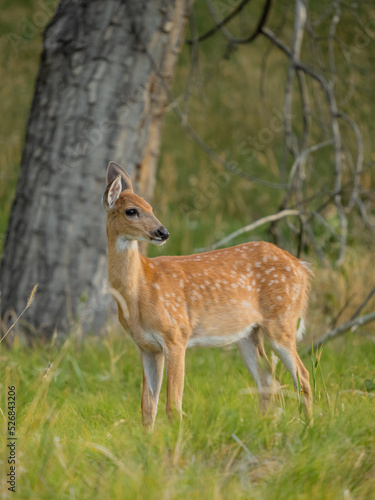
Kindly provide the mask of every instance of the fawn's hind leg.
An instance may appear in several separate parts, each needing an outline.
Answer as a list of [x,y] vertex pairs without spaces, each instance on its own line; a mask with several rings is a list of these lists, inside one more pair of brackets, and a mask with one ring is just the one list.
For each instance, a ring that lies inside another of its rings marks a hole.
[[303,403],[305,415],[308,420],[310,420],[312,416],[312,395],[309,380],[309,373],[302,362],[297,352],[296,341],[296,336],[292,326],[293,322],[288,324],[288,328],[284,325],[276,327],[266,327],[265,332],[275,353],[277,354],[292,377],[295,390],[298,390],[298,378],[299,380],[300,388],[303,395]]
[[250,372],[256,383],[259,391],[260,403],[260,407],[262,414],[266,411],[270,397],[272,377],[270,372],[261,368],[259,364],[259,356],[264,357],[269,366],[268,359],[264,350],[262,334],[259,327],[246,337],[237,342],[237,345],[248,371]]

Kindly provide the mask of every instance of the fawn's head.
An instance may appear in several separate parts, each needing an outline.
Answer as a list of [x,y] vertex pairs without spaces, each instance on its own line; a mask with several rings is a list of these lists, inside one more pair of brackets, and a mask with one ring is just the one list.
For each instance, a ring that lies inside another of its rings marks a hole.
[[154,215],[152,207],[142,198],[134,193],[131,180],[128,174],[123,170],[121,166],[114,162],[110,162],[107,171],[107,187],[103,196],[102,203],[107,212],[107,224],[108,230],[117,237],[122,237],[128,240],[134,240],[150,242],[156,245],[162,245],[168,239],[169,235],[167,230]]

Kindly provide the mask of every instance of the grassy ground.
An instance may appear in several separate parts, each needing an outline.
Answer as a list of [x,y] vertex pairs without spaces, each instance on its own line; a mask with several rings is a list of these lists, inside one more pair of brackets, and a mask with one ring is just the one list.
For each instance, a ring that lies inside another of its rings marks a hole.
[[[112,330],[107,338],[90,338],[80,345],[70,338],[62,347],[48,346],[27,351],[16,346],[13,353],[1,351],[3,370],[1,407],[5,407],[4,390],[9,384],[17,387],[17,498],[138,499],[173,498],[335,499],[373,499],[375,468],[375,438],[374,431],[375,393],[367,393],[366,388],[374,376],[375,352],[360,335],[349,334],[346,340],[325,347],[318,363],[308,356],[303,359],[313,376],[315,423],[310,427],[306,425],[297,399],[288,391],[272,404],[268,415],[260,419],[257,396],[247,390],[254,386],[236,350],[201,349],[188,351],[187,358],[184,409],[187,415],[181,424],[169,425],[164,413],[165,390],[163,386],[155,430],[152,435],[144,434],[140,422],[141,366],[137,349],[130,340]],[[278,363],[276,372],[287,389],[291,389],[291,378]],[[1,477],[3,493],[5,472]]]
[[[287,389],[271,406],[268,416],[259,418],[257,396],[247,389],[255,387],[236,350],[189,350],[187,357],[184,409],[187,414],[182,424],[168,425],[164,412],[165,385],[163,389],[154,434],[145,436],[140,424],[141,363],[135,346],[115,325],[109,325],[105,337],[88,337],[82,342],[73,336],[63,345],[52,343],[27,349],[16,339],[12,352],[0,343],[0,417],[3,426],[2,439],[6,434],[6,390],[9,385],[17,386],[17,498],[130,499],[164,498],[355,499],[375,498],[375,457],[374,416],[375,346],[364,334],[374,336],[374,326],[355,331],[325,346],[318,361],[307,356],[302,359],[310,371],[314,393],[314,425],[307,427],[292,389],[291,379],[279,363],[275,372]],[[258,97],[259,70],[265,45],[260,39],[254,46],[242,47],[227,60],[225,42],[211,40],[200,55],[200,70],[196,72],[190,100],[184,102],[184,91],[189,72],[189,49],[183,49],[172,92],[189,112],[189,121],[215,150],[228,159],[235,159],[244,170],[269,181],[277,180],[283,140],[282,134],[275,133],[272,141],[249,162],[238,146],[269,126],[276,110],[282,109],[282,92],[285,75],[285,60],[273,51],[269,62],[264,103]],[[209,244],[254,219],[276,211],[281,194],[232,177],[227,184],[220,169],[213,165],[182,129],[172,111],[167,112],[154,206],[172,236],[165,253],[190,253],[197,247]],[[3,1],[2,5],[0,50],[0,99],[2,104],[0,168],[0,233],[3,238],[15,190],[25,127],[38,65],[42,26],[35,26],[34,15],[42,9],[39,0]],[[323,334],[337,322],[348,320],[375,282],[375,271],[368,247],[373,244],[355,217],[351,222],[348,258],[343,269],[321,269],[317,263],[311,294],[307,337],[301,348],[308,347],[312,336]],[[359,121],[365,142],[365,162],[373,159],[374,108],[372,73],[367,71],[374,53],[364,49],[352,58],[359,86],[344,108]],[[34,21],[34,29],[27,40],[16,46],[10,44],[9,33],[20,35]],[[0,492],[6,494],[5,476],[8,470],[2,445],[0,459]],[[202,2],[196,2],[198,29],[208,28]],[[322,235],[319,241],[327,252],[335,253],[334,243]],[[320,173],[328,169],[330,159],[318,155]],[[367,170],[362,178],[365,190],[371,188],[372,177]],[[295,251],[295,240],[286,238],[286,246]],[[249,238],[270,238],[267,233],[258,232]],[[345,42],[353,45],[353,33],[348,30]],[[255,22],[251,17],[242,16],[241,22]],[[269,20],[274,29],[278,22],[277,16]]]

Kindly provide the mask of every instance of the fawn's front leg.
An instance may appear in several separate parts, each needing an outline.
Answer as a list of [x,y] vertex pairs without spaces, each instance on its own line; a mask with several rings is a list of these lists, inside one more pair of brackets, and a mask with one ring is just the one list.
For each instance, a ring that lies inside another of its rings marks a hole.
[[167,350],[166,355],[167,383],[167,395],[166,412],[169,419],[171,420],[177,412],[181,420],[182,412],[182,400],[184,384],[185,364],[185,354],[186,346],[174,345]]
[[162,353],[156,353],[148,351],[140,350],[141,360],[142,358],[143,374],[143,387],[141,409],[142,407],[142,422],[145,427],[152,430],[154,423],[157,410],[158,400],[163,376],[164,356]]

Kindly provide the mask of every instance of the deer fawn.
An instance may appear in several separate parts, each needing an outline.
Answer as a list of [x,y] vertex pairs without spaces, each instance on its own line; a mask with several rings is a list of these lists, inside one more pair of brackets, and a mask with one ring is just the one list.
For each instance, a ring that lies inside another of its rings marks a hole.
[[300,388],[303,395],[306,417],[310,416],[312,399],[308,372],[297,353],[296,341],[303,332],[304,319],[310,273],[307,264],[268,242],[250,242],[230,248],[185,256],[162,256],[148,259],[139,253],[137,240],[162,245],[169,237],[168,231],[155,216],[151,207],[145,200],[134,193],[130,176],[117,164],[110,161],[107,172],[107,187],[103,197],[103,204],[107,212],[108,260],[109,281],[118,305],[119,322],[130,334],[139,349],[143,367],[142,418],[144,426],[152,428],[155,419],[165,360],[167,376],[167,396],[166,411],[169,418],[176,412],[181,416],[184,381],[185,350],[192,346],[224,346],[236,342],[247,368],[254,378],[260,392],[261,408],[266,409],[272,380],[270,373],[259,366],[259,357],[267,359],[263,345],[263,334],[292,376],[295,389]]

